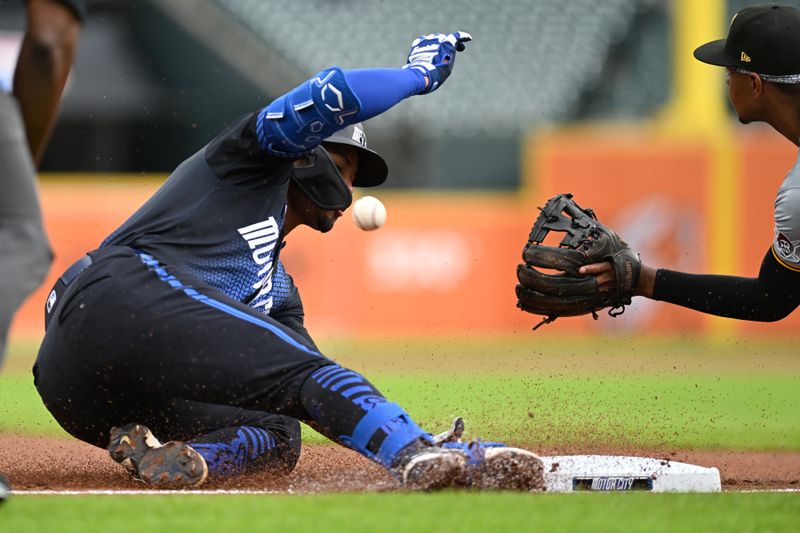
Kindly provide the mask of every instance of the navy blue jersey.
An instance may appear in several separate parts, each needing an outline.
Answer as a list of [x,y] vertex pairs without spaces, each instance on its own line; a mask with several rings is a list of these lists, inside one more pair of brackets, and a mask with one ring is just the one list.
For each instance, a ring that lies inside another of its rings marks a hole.
[[147,253],[164,263],[188,271],[233,298],[267,314],[300,304],[298,294],[291,278],[280,263],[278,256],[282,241],[292,160],[269,155],[260,148],[255,131],[255,113],[241,117],[205,147],[182,163],[155,194],[120,227],[103,242],[101,246],[118,245],[129,246]]

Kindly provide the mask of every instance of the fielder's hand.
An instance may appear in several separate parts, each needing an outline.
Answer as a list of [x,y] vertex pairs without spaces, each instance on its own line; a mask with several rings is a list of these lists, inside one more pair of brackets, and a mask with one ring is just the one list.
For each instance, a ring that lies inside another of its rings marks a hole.
[[425,94],[436,90],[451,74],[457,51],[460,52],[465,50],[465,43],[472,40],[471,34],[461,31],[450,34],[430,34],[419,37],[413,41],[406,64],[403,68],[412,69],[422,75],[426,83],[425,88],[420,94]]
[[[592,275],[596,277],[598,288],[601,293],[608,293],[612,291],[616,284],[616,272],[612,263],[607,261],[605,262],[591,264],[580,267],[578,271],[579,275]],[[633,294],[649,298],[653,298],[655,279],[657,272],[655,268],[642,264],[638,282]]]

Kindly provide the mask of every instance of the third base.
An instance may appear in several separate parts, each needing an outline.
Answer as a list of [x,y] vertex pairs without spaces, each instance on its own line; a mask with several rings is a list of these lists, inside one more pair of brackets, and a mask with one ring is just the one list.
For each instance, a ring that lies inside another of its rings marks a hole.
[[584,455],[541,456],[544,466],[544,473],[546,490],[552,492],[609,491],[696,492],[721,492],[721,481],[718,469],[659,459],[626,456]]

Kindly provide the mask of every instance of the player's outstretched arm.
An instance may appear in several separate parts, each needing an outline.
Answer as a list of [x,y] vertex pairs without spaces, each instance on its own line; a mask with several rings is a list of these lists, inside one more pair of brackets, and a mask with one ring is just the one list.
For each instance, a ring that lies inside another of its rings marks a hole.
[[[790,187],[781,190],[776,201],[775,224],[775,239],[763,259],[758,275],[751,277],[684,273],[642,265],[640,277],[634,294],[675,304],[709,314],[742,320],[771,322],[785,318],[800,305],[800,233],[796,206],[800,204],[800,190]],[[608,263],[598,263],[580,268],[579,274],[595,275],[600,291],[613,289],[614,272]]]
[[[771,248],[764,257],[758,276],[754,278],[734,276],[684,273],[642,265],[641,274],[634,294],[656,300],[668,302],[709,314],[742,320],[771,322],[783,319],[800,306],[800,273],[787,268],[776,259]],[[601,292],[613,286],[614,272],[610,264],[606,262],[583,266],[579,271],[580,275],[595,275]]]
[[295,157],[306,154],[327,137],[351,124],[367,120],[386,111],[404,99],[416,94],[426,94],[438,89],[451,74],[457,52],[463,51],[471,36],[464,31],[450,34],[432,34],[419,37],[412,44],[406,63],[403,67],[347,70],[335,67],[324,70],[288,93],[278,98],[260,111],[256,119],[256,132],[260,146],[273,155],[284,157]]

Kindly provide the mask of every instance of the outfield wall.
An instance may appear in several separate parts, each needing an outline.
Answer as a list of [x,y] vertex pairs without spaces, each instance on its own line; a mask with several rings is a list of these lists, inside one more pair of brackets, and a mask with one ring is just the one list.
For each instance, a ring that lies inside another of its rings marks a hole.
[[[761,130],[737,134],[730,155],[735,158],[729,188],[737,194],[718,194],[719,178],[714,176],[714,160],[721,155],[715,147],[701,141],[671,140],[643,129],[543,132],[531,138],[524,153],[525,185],[519,193],[498,194],[471,192],[377,192],[388,208],[388,223],[379,232],[359,232],[347,215],[330,234],[323,235],[301,228],[290,235],[281,257],[298,284],[305,303],[309,328],[315,334],[380,335],[477,335],[526,333],[536,320],[515,309],[515,269],[523,243],[539,205],[556,192],[573,192],[580,204],[594,208],[602,220],[618,230],[650,264],[688,271],[754,275],[772,239],[772,207],[776,190],[797,155],[788,142]],[[43,301],[53,280],[75,259],[96,245],[150,195],[163,178],[70,176],[42,181],[42,199],[47,227],[57,256],[47,283],[25,304],[14,323],[13,335],[41,335]],[[629,331],[662,334],[792,334],[800,324],[800,311],[780,323],[764,325],[721,321],[669,305],[635,300],[633,309],[618,319],[565,318],[539,332]],[[720,205],[734,197],[737,205]]]

